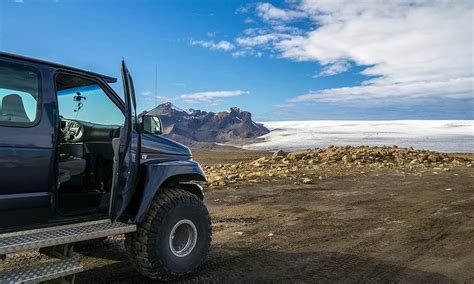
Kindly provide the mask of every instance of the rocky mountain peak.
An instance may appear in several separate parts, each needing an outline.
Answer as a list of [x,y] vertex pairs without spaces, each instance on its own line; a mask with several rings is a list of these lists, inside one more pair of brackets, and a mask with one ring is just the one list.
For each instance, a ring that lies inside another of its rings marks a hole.
[[161,104],[156,107],[147,113],[161,115],[173,113],[179,112],[177,113],[185,112],[184,110],[176,106],[172,103],[170,102],[168,102]]
[[262,135],[269,133],[269,130],[262,125],[254,122],[251,117],[251,113],[247,111],[243,111],[239,108],[233,107],[226,111],[216,113],[193,109],[184,110],[169,102],[161,104],[147,113],[160,116],[163,123],[165,135],[183,143],[202,142],[225,142],[255,138]]

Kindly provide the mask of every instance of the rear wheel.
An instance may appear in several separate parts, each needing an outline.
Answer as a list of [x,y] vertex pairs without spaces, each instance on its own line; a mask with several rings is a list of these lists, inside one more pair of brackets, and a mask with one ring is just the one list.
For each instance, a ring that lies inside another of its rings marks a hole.
[[207,209],[201,200],[193,194],[179,189],[166,189],[155,197],[144,222],[138,225],[137,231],[126,236],[126,247],[132,263],[140,273],[152,279],[169,280],[185,277],[197,270],[206,258],[210,245],[212,233],[210,217]]

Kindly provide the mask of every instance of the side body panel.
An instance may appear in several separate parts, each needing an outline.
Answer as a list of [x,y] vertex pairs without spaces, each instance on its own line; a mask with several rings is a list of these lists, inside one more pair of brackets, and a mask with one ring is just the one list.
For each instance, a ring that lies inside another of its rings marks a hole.
[[128,222],[139,223],[143,221],[154,197],[162,187],[171,177],[179,181],[184,181],[197,180],[206,181],[206,177],[200,165],[196,161],[190,160],[184,161],[172,161],[160,163],[148,163],[142,164],[140,172],[141,172],[141,180],[144,181],[142,196],[136,215]]
[[55,146],[57,120],[55,115],[54,88],[52,84],[50,67],[44,66],[12,59],[5,59],[0,56],[0,62],[8,64],[16,64],[30,67],[36,70],[40,76],[40,91],[38,112],[39,118],[38,122],[31,126],[10,126],[0,125],[0,231],[17,227],[46,223],[52,211],[52,200],[56,185],[56,150]]

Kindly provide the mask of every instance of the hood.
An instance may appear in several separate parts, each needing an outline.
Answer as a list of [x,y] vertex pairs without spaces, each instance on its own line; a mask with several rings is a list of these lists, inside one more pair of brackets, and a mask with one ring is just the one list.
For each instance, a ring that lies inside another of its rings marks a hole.
[[141,150],[142,160],[155,160],[157,159],[161,161],[180,160],[186,160],[191,158],[192,154],[191,150],[186,146],[173,140],[167,138],[160,135],[142,134],[141,143]]

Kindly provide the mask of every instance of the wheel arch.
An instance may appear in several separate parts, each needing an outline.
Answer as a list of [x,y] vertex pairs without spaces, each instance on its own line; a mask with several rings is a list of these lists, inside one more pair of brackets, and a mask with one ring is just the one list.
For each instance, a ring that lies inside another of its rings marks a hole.
[[194,174],[185,174],[183,175],[178,175],[169,177],[165,182],[163,182],[159,190],[162,190],[168,188],[179,188],[194,194],[202,200],[204,199],[203,187],[196,183],[190,181],[197,181],[202,180],[202,176]]
[[143,221],[149,209],[153,199],[160,191],[167,187],[173,187],[182,189],[190,192],[196,195],[202,200],[204,196],[201,186],[190,181],[208,181],[202,169],[198,163],[189,159],[188,161],[176,161],[153,164],[143,164],[141,171],[140,184],[142,188],[142,192],[136,213],[131,219],[131,223],[139,223]]

